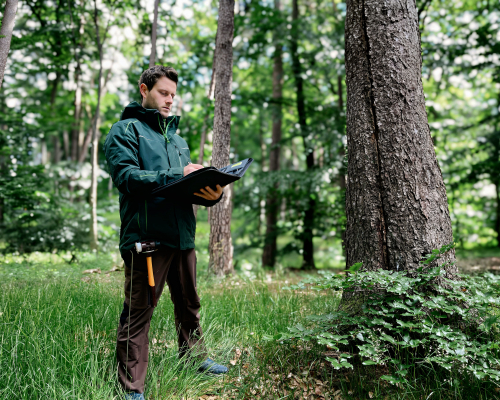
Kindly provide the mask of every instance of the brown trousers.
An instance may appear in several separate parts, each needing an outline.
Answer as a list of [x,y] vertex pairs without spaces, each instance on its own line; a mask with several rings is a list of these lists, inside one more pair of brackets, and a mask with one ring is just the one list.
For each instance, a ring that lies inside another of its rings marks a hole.
[[[151,299],[148,281],[146,255],[139,255],[135,253],[123,254],[125,265],[125,301],[118,328],[117,339],[117,352],[119,381],[124,390],[143,393],[148,363],[148,349],[149,345],[148,334],[154,309],[151,304]],[[151,254],[152,258],[157,300],[159,300],[166,281],[167,282],[174,307],[175,321],[178,336],[179,354],[180,358],[189,350],[196,346],[196,351],[199,357],[207,357],[199,321],[200,299],[197,294],[196,287],[196,257],[194,249],[183,250],[163,248]],[[131,280],[132,286],[131,306],[129,303],[130,296]],[[128,343],[128,360],[127,357],[127,341]],[[133,261],[133,277],[131,275]],[[130,321],[128,319],[130,306]]]

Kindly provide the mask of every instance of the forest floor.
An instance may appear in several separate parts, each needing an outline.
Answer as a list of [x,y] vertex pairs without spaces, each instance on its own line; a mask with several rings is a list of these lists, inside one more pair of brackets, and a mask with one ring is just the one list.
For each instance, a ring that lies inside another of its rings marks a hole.
[[[467,382],[448,382],[437,376],[428,378],[411,387],[396,387],[379,378],[387,372],[387,368],[361,367],[354,370],[334,370],[325,358],[332,355],[327,348],[309,342],[277,341],[268,338],[297,324],[309,325],[308,316],[329,313],[337,308],[339,294],[309,290],[291,291],[281,289],[308,276],[293,270],[274,272],[262,270],[243,270],[221,281],[213,280],[202,270],[198,276],[199,291],[202,303],[201,320],[211,357],[231,368],[226,376],[218,378],[197,374],[195,367],[182,367],[178,362],[172,304],[167,295],[162,297],[151,323],[150,338],[150,362],[147,379],[146,398],[150,400],[295,399],[339,400],[344,399],[492,399],[491,391],[486,395],[470,389]],[[116,384],[115,342],[116,328],[123,301],[123,269],[116,255],[109,253],[96,257],[90,254],[79,256],[79,264],[69,264],[57,255],[39,254],[29,258],[13,257],[0,261],[0,398],[31,399],[122,399]],[[483,258],[459,252],[459,259],[474,267],[488,268],[495,265],[496,254],[488,254]]]

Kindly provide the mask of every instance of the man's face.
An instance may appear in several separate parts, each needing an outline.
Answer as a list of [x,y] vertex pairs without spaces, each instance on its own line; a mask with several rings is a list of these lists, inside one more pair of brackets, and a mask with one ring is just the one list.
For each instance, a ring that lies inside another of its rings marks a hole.
[[150,91],[145,84],[141,84],[140,91],[143,99],[142,104],[143,107],[149,109],[157,109],[164,118],[168,117],[173,103],[173,98],[175,97],[177,86],[175,82],[165,77],[161,77],[156,83]]

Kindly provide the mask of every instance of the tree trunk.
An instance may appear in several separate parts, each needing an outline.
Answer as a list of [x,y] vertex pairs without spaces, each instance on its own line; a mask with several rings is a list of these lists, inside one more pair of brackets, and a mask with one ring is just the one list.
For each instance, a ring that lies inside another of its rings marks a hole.
[[[208,126],[208,119],[209,115],[208,108],[203,121],[203,123],[200,141],[200,147],[198,159],[198,164],[203,165],[204,150],[206,139],[206,133]],[[196,219],[197,217],[197,212],[199,208],[199,205],[193,204],[193,212]]]
[[[82,123],[81,119],[82,113],[82,101],[83,91],[81,79],[81,56],[83,52],[84,44],[83,40],[85,21],[85,14],[80,11],[80,16],[78,30],[78,43],[75,37],[74,40],[74,49],[76,65],[75,72],[75,83],[76,85],[74,101],[74,115],[71,133],[71,155],[69,156],[71,161],[77,161],[79,157],[79,151],[81,146],[80,139],[80,135],[82,128]],[[80,5],[81,7],[85,6],[83,0],[81,0]],[[73,25],[72,12],[70,8],[71,21]],[[67,4],[70,6],[71,2]]]
[[53,162],[54,164],[58,164],[61,160],[61,149],[59,135],[57,132],[52,138],[53,140]]
[[103,70],[102,62],[103,60],[103,52],[98,23],[98,17],[97,0],[95,0],[94,15],[94,20],[97,45],[99,53],[99,69],[97,97],[97,103],[94,117],[92,133],[91,162],[91,186],[90,194],[91,216],[91,232],[90,245],[91,249],[97,252],[98,248],[98,234],[97,211],[97,179],[99,171],[98,160],[98,145],[99,137],[98,133],[100,117],[100,112],[101,90]]
[[[363,270],[395,269],[415,270],[424,255],[453,241],[452,230],[445,187],[432,142],[427,117],[421,75],[421,53],[417,12],[414,0],[395,1],[361,0],[348,0],[345,32],[346,52],[348,170],[346,200],[346,257],[348,266],[363,261]],[[440,262],[455,261],[453,249],[442,258]],[[456,273],[456,267],[449,267],[448,273]]]
[[[274,35],[275,51],[274,55],[273,76],[273,91],[272,96],[273,100],[272,107],[272,139],[270,151],[269,172],[277,172],[280,168],[280,157],[282,130],[282,103],[283,81],[283,59],[282,52],[283,46],[280,40],[280,36],[277,30]],[[273,190],[269,191],[266,201],[266,227],[265,242],[262,257],[262,266],[275,267],[277,246],[277,223],[279,207],[279,197],[277,192],[278,184],[276,184]],[[280,0],[275,0],[275,8],[279,13],[281,9]]]
[[7,0],[6,2],[0,29],[0,88],[1,88],[4,76],[8,55],[10,48],[12,33],[14,28],[15,22],[15,18],[18,4],[18,0]]
[[[231,102],[233,55],[232,45],[234,29],[234,0],[219,0],[219,15],[216,39],[215,64],[215,102],[214,119],[212,165],[217,168],[221,168],[229,164],[231,121]],[[209,269],[218,276],[233,272],[233,250],[230,227],[232,208],[232,184],[224,189],[224,196],[221,201],[212,207],[210,214],[210,256]]]
[[75,80],[76,86],[74,101],[74,113],[73,124],[71,132],[71,157],[70,155],[72,161],[77,161],[79,154],[79,136],[80,132],[82,108],[82,98],[81,75],[81,67],[79,61],[75,70]]
[[[314,170],[314,150],[308,138],[308,130],[306,120],[305,98],[304,94],[302,72],[302,68],[298,52],[298,44],[300,28],[299,23],[299,15],[298,0],[293,0],[291,37],[290,50],[292,61],[292,66],[296,87],[297,109],[302,138],[303,138],[304,149],[306,153],[306,163],[308,172]],[[307,270],[315,269],[314,256],[313,235],[315,200],[313,197],[309,196],[307,208],[304,213],[303,231],[301,235],[303,243],[303,258],[302,269]]]
[[[206,141],[207,132],[208,126],[208,120],[210,112],[210,108],[208,104],[207,104],[205,117],[204,117],[201,134],[200,141],[200,147],[198,160],[198,164],[202,165],[204,156],[204,149]],[[212,69],[212,74],[210,84],[208,88],[207,97],[209,101],[214,99],[212,99],[214,89],[215,79],[214,74],[215,76],[215,49],[214,53]],[[193,205],[193,210],[195,218],[197,218],[197,212],[199,208],[199,205]],[[210,217],[208,220],[210,224]]]
[[70,144],[69,135],[67,130],[64,130],[63,133],[63,145],[64,153],[64,157],[68,162],[71,158],[70,149]]
[[[91,120],[91,123],[86,134],[84,136],[81,147],[79,153],[78,159],[78,163],[84,163],[88,155],[88,148],[92,140],[93,128],[96,121],[97,114],[96,113],[91,117],[92,113],[89,105],[86,105],[86,109],[88,116]],[[104,81],[102,85],[99,83],[100,90],[98,96],[98,100],[106,95],[107,91],[107,84],[110,78],[112,67],[107,72]],[[100,127],[100,116],[97,126]],[[80,131],[79,135],[82,136],[83,131]],[[99,73],[102,74],[102,72]],[[97,113],[97,107],[96,110]]]
[[153,67],[155,65],[156,59],[156,50],[157,28],[158,10],[159,4],[159,0],[155,0],[154,11],[154,15],[152,27],[151,46],[151,53],[149,63],[149,68]]

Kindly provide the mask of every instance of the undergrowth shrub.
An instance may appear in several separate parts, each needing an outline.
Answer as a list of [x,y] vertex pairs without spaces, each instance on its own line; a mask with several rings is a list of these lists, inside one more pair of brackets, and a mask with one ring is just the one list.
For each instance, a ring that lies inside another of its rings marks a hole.
[[381,378],[398,385],[409,383],[410,371],[415,368],[426,368],[476,377],[481,380],[500,380],[500,365],[497,323],[499,319],[500,289],[500,277],[489,273],[477,276],[457,275],[448,280],[444,264],[435,266],[435,261],[452,246],[446,246],[429,254],[416,271],[361,271],[362,263],[353,265],[345,276],[324,272],[321,276],[308,279],[286,289],[301,290],[308,288],[341,292],[353,292],[362,303],[357,312],[347,312],[341,307],[335,312],[324,315],[307,317],[312,324],[306,327],[299,324],[289,328],[289,332],[281,333],[266,339],[284,341],[294,338],[307,341],[314,340],[337,353],[337,358],[327,357],[335,369],[352,368],[356,357],[364,365],[377,365],[389,367],[390,374]]

